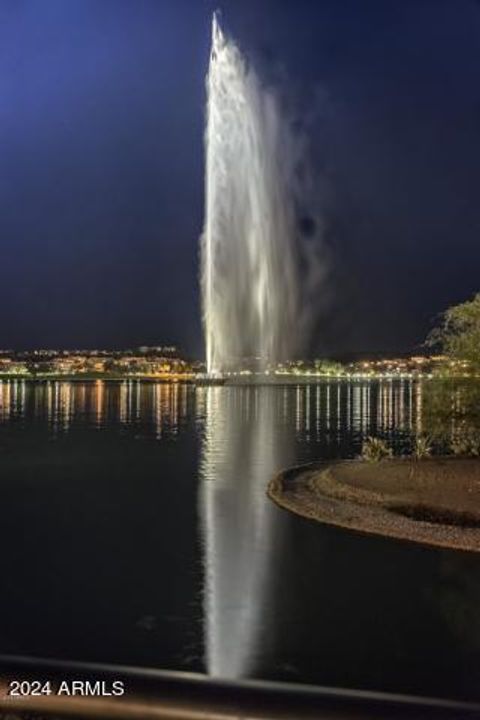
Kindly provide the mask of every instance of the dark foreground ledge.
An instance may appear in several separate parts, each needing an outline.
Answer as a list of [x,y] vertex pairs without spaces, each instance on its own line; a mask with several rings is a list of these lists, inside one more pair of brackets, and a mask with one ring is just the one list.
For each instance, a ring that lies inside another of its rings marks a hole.
[[[387,720],[445,718],[455,719],[480,717],[480,704],[393,695],[378,693],[258,681],[229,682],[194,674],[143,669],[0,656],[0,718],[16,719],[21,717],[62,719],[67,717],[86,718],[181,720],[256,720],[278,718],[296,720],[311,718],[318,720],[372,720],[378,717]],[[114,681],[122,681],[126,691],[122,697],[71,697],[54,693],[61,681],[70,683],[74,680],[95,683],[104,683],[105,688],[111,687]],[[6,688],[12,679],[45,682],[49,681],[54,692],[48,696],[8,697]]]
[[365,533],[376,534],[419,543],[480,553],[480,458],[433,457],[427,459],[395,458],[376,463],[348,460],[316,463],[288,469],[278,474],[269,484],[268,495],[277,504],[299,515],[325,523]]

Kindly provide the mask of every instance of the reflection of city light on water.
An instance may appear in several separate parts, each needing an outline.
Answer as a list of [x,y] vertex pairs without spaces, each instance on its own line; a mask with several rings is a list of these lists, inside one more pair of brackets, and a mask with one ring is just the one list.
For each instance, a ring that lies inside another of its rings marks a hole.
[[104,413],[105,409],[105,384],[102,380],[98,380],[95,385],[94,406],[94,411],[95,423],[98,427],[102,426]]
[[121,384],[119,388],[119,421],[123,424],[128,422],[128,416],[129,418],[128,409],[128,383],[125,379]]
[[74,412],[74,395],[71,383],[65,382],[60,383],[59,396],[59,421],[63,431],[68,431]]
[[6,421],[10,418],[11,400],[11,387],[9,382],[1,382],[0,403],[0,416],[2,421]]
[[[197,421],[202,423],[207,411],[207,396],[203,397],[190,386],[178,383],[141,383],[127,379],[119,384],[100,381],[89,383],[50,381],[43,383],[30,383],[23,380],[0,381],[0,423],[15,417],[23,417],[30,413],[39,419],[46,418],[54,432],[69,431],[73,420],[87,422],[101,428],[106,422],[118,422],[126,425],[149,422],[153,424],[158,438],[165,434],[176,435],[190,412],[189,399],[195,397]],[[376,387],[370,382],[346,381],[318,383],[315,387],[298,385],[283,389],[277,395],[278,412],[276,420],[286,424],[293,417],[295,433],[304,439],[319,438],[324,431],[329,439],[331,430],[364,435],[395,430],[421,431],[423,422],[423,382],[402,379],[398,382],[381,380]],[[237,416],[258,424],[262,411],[263,397],[259,387],[251,387],[251,392],[235,398]],[[456,389],[451,395],[451,409],[459,414],[463,411],[464,399]]]
[[160,439],[166,431],[174,435],[178,434],[180,421],[184,418],[187,412],[187,394],[188,390],[187,386],[176,384],[164,384],[160,383],[153,386],[152,411],[157,438]]
[[421,433],[423,429],[422,415],[423,413],[423,387],[422,382],[418,382],[415,387],[415,409],[416,427],[417,433]]

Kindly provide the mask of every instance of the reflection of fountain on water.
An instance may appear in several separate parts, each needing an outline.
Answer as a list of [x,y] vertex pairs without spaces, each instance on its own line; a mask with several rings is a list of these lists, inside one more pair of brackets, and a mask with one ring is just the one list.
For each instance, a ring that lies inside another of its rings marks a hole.
[[240,359],[254,356],[272,362],[290,356],[298,321],[298,291],[293,243],[295,233],[294,190],[299,153],[289,126],[282,118],[275,95],[261,86],[255,72],[232,41],[225,37],[214,15],[212,33],[212,47],[207,83],[208,97],[206,134],[205,223],[202,241],[202,279],[203,307],[208,374],[217,374],[238,366]]
[[273,474],[292,460],[288,440],[282,443],[280,430],[274,427],[275,420],[280,414],[281,395],[269,388],[220,388],[211,387],[197,389],[198,407],[205,419],[201,469],[200,510],[203,527],[205,575],[205,638],[207,670],[210,674],[233,678],[248,675],[253,671],[262,640],[268,633],[264,632],[269,621],[268,603],[272,572],[275,566],[273,553],[275,526],[278,511],[265,497],[266,483]]
[[279,469],[299,461],[298,448],[294,456],[293,439],[307,444],[312,435],[318,438],[324,436],[324,448],[330,447],[336,457],[346,436],[360,439],[377,432],[391,435],[396,424],[409,436],[421,420],[415,412],[422,410],[418,398],[421,391],[416,383],[373,383],[329,382],[313,386],[279,387],[229,386],[196,388],[198,424],[204,427],[201,468],[200,511],[203,528],[205,576],[204,614],[206,667],[211,675],[235,678],[252,675],[276,632],[269,627],[274,588],[278,581],[279,534],[283,526],[277,510],[265,497],[267,482]]

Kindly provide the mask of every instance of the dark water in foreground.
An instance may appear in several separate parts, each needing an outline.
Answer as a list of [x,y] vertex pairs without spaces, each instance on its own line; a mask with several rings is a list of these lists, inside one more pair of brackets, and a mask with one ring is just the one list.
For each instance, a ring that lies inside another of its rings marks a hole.
[[351,457],[359,452],[363,436],[382,433],[401,450],[422,422],[422,385],[386,382],[276,387],[202,387],[154,384],[0,383],[0,477],[2,566],[0,600],[0,652],[196,671],[231,677],[255,677],[480,700],[480,556],[417,546],[388,539],[363,536],[304,520],[277,508],[264,495],[270,476],[284,466],[324,457]]

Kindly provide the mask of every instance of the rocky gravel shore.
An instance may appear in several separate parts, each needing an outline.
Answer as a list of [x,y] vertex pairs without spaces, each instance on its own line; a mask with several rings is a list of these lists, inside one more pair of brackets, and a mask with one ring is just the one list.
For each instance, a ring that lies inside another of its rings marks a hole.
[[317,463],[291,468],[280,473],[269,482],[268,496],[280,506],[307,518],[361,532],[381,535],[424,544],[476,552],[480,552],[480,459],[447,456],[417,460],[410,458],[396,458],[373,463],[358,460],[346,460]]

